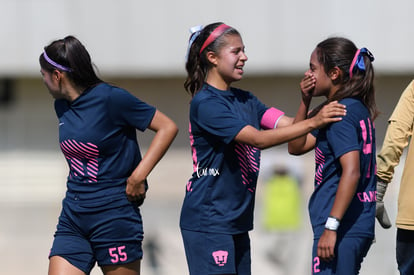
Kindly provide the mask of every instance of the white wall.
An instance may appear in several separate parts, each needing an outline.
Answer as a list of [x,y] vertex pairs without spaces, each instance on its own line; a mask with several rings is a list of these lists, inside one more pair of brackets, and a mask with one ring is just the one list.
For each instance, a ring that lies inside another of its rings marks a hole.
[[179,75],[184,74],[184,59],[190,27],[199,24],[206,24],[217,21],[222,21],[235,27],[242,33],[249,58],[247,71],[256,74],[285,73],[297,73],[306,70],[310,54],[317,42],[331,35],[345,36],[353,40],[359,47],[366,46],[373,52],[376,58],[375,64],[377,71],[387,73],[402,72],[406,73],[414,69],[414,38],[412,34],[414,2],[410,0],[387,1],[383,0],[349,0],[345,1],[333,0],[304,1],[300,0],[178,0],[155,0],[149,1],[133,0],[0,0],[0,35],[2,39],[0,46],[1,59],[0,66],[0,76],[28,76],[37,75],[39,70],[37,60],[44,46],[56,39],[72,34],[78,37],[88,48],[95,63],[103,74],[118,76]]

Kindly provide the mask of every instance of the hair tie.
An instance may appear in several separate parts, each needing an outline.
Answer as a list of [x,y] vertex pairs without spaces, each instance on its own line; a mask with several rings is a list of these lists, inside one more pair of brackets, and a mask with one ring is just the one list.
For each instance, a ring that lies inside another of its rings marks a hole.
[[44,57],[47,62],[51,65],[63,71],[71,72],[72,70],[69,68],[64,66],[57,63],[51,59],[50,59],[46,53],[46,51],[44,51],[43,54]]
[[201,48],[199,53],[201,54],[205,48],[213,42],[228,29],[231,28],[231,27],[225,24],[221,24],[216,28],[214,30],[209,36],[204,43]]
[[372,63],[374,61],[374,57],[372,53],[366,48],[362,48],[357,50],[354,57],[350,67],[349,72],[350,77],[351,79],[356,68],[362,71],[365,71],[365,65],[363,55],[367,55]]
[[203,29],[203,27],[202,25],[198,25],[189,29],[190,33],[191,33],[187,50],[185,59],[187,62],[188,58],[188,57],[191,47],[195,40],[200,34]]

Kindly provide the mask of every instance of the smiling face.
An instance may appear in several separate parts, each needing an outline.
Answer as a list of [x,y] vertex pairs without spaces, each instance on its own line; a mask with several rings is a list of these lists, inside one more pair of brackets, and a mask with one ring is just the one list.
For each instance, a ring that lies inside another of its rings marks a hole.
[[244,70],[243,70],[245,63],[248,59],[245,53],[245,48],[242,39],[239,35],[226,35],[222,38],[226,40],[225,41],[224,45],[220,48],[219,52],[216,54],[212,52],[207,53],[207,57],[210,63],[213,65],[208,73],[207,80],[206,80],[209,84],[214,86],[219,89],[227,90],[232,82],[240,80],[243,76]]

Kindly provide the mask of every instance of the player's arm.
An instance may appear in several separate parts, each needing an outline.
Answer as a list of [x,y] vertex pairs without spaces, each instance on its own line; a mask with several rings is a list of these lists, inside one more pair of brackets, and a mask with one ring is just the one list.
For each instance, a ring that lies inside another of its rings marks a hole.
[[167,116],[160,111],[156,110],[153,118],[148,128],[156,133],[147,151],[139,164],[128,179],[126,192],[128,197],[131,201],[140,200],[145,198],[145,180],[156,165],[164,155],[173,141],[178,132],[178,129],[175,123]]
[[[313,149],[316,143],[316,139],[313,135],[309,133],[310,134],[304,135],[302,136],[290,141],[288,144],[288,150],[290,154],[295,155],[300,155],[305,153],[308,152]],[[295,118],[293,123],[301,122],[299,121],[304,121],[307,117],[308,111],[308,107],[309,103],[307,104],[302,100]]]
[[[323,106],[316,115],[310,118],[306,119],[308,111],[308,103],[306,101],[302,100],[295,119],[294,125],[300,123],[313,119],[317,120],[320,123],[317,128],[322,128],[328,124],[336,122],[342,120],[342,116],[346,115],[346,106],[335,101],[329,103]],[[314,148],[316,143],[316,138],[311,134],[307,134],[298,137],[290,141],[288,145],[288,149],[290,154],[295,155],[300,155],[308,152]]]
[[342,173],[336,194],[333,206],[330,212],[330,217],[329,219],[337,221],[335,228],[325,229],[318,243],[317,253],[320,258],[325,261],[331,261],[335,256],[334,251],[337,235],[336,228],[339,224],[348,208],[356,192],[360,176],[360,170],[359,151],[351,151],[341,156],[339,160],[342,168]]
[[287,126],[274,129],[264,130],[258,130],[252,126],[248,125],[243,128],[236,136],[235,141],[253,146],[260,149],[264,149],[284,143],[305,135],[306,135],[313,130],[321,127],[327,124],[341,120],[341,118],[345,113],[344,105],[333,102],[331,104],[327,105],[315,116],[311,118],[303,120]]
[[377,184],[376,217],[380,224],[384,228],[391,228],[391,222],[385,207],[383,199],[387,189],[388,185],[393,179],[395,168],[400,162],[400,158],[404,149],[408,146],[409,142],[412,137],[414,120],[414,81],[411,81],[410,83],[403,92],[389,120],[381,151],[377,154],[377,176],[378,180]]
[[261,149],[265,149],[274,146],[282,144],[302,135],[304,135],[317,127],[312,121],[303,121],[303,122],[281,128],[272,129],[266,130],[258,130],[252,126],[248,125],[246,126],[236,135],[235,140],[237,142],[247,144],[255,147]]
[[[305,74],[303,78],[300,83],[302,99],[298,110],[295,118],[294,119],[294,123],[305,120],[308,116],[309,112],[309,107],[312,99],[312,95],[316,84],[316,79],[310,69]],[[307,134],[291,141],[288,144],[288,150],[290,154],[295,155],[300,155],[305,153],[313,149],[316,143],[316,138],[311,134]]]
[[359,151],[351,151],[343,155],[339,158],[342,169],[342,174],[339,183],[334,203],[330,214],[335,217],[341,220],[353,198],[355,194],[358,184],[360,177],[360,155]]
[[292,125],[294,123],[294,119],[293,117],[289,117],[285,115],[281,117],[278,123],[276,128],[281,128]]

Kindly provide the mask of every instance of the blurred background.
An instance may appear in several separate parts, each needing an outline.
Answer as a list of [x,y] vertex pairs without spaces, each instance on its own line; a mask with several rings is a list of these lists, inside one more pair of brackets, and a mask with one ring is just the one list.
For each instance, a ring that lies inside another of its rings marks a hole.
[[[241,32],[249,59],[245,68],[245,78],[234,85],[250,91],[268,105],[280,108],[290,116],[294,116],[300,100],[299,82],[308,67],[310,54],[318,42],[330,36],[344,36],[354,41],[358,47],[367,47],[375,56],[377,103],[381,113],[376,122],[378,151],[381,146],[388,119],[401,93],[411,80],[414,67],[414,39],[412,28],[412,13],[414,2],[410,0],[385,1],[381,0],[349,1],[329,0],[306,1],[290,0],[212,0],[208,1],[188,0],[173,1],[109,0],[0,0],[0,115],[0,239],[1,259],[0,274],[47,274],[47,258],[65,190],[65,181],[68,169],[58,147],[57,122],[53,107],[53,100],[42,83],[39,71],[38,58],[46,45],[69,34],[78,37],[89,51],[101,78],[123,88],[167,114],[178,124],[180,131],[170,150],[150,176],[150,189],[142,209],[145,232],[145,242],[142,274],[188,275],[178,222],[180,209],[187,181],[192,171],[191,157],[188,138],[188,108],[190,97],[183,89],[185,74],[184,65],[190,26],[221,21],[234,27]],[[306,206],[313,186],[313,153],[298,157],[289,156],[285,146],[263,151],[256,208],[255,230],[251,232],[253,274],[309,274],[312,237]],[[268,182],[275,168],[287,169],[297,182],[300,193],[299,213],[300,221],[290,232],[265,226],[265,195]],[[395,227],[385,230],[378,226],[376,240],[362,266],[361,274],[398,274],[395,259]],[[397,167],[397,174],[385,198],[391,218],[395,220],[400,167]],[[144,153],[152,137],[150,132],[139,133],[139,141]],[[275,256],[286,252],[288,256],[279,259]],[[92,274],[102,274],[96,267]]]

